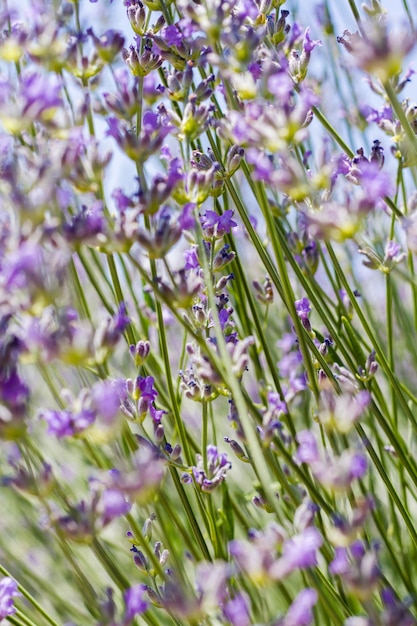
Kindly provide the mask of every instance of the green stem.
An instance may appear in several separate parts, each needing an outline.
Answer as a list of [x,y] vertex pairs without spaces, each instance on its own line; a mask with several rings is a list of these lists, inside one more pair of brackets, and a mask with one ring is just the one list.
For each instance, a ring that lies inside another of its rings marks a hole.
[[367,321],[353,293],[334,252],[330,244],[326,244],[335,269],[343,286],[358,317],[376,352],[379,361],[390,382],[405,413],[417,430],[417,420],[412,413],[404,397],[400,386],[390,367],[388,362],[375,337],[372,330]]
[[110,557],[108,553],[104,548],[97,538],[94,538],[91,548],[98,559],[110,577],[122,592],[123,591],[130,587],[130,582],[122,573],[119,569],[116,564],[116,560]]
[[170,472],[188,519],[193,531],[195,537],[205,560],[212,561],[212,559],[208,549],[201,532],[200,528],[185,492],[177,474],[177,470],[173,468],[170,468]]
[[207,402],[203,400],[202,405],[202,440],[201,447],[203,460],[203,464],[204,470],[207,475],[208,469],[208,458],[207,454],[208,438],[208,411]]
[[417,154],[417,138],[415,133],[410,123],[407,118],[405,113],[398,99],[394,89],[389,81],[385,81],[383,85],[388,98],[399,120],[408,139],[416,154]]

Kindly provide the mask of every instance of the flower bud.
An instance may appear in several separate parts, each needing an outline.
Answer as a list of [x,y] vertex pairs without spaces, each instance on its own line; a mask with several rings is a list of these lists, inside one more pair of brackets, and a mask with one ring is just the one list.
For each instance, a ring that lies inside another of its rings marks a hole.
[[150,345],[149,341],[145,340],[141,340],[135,345],[131,345],[129,349],[131,355],[135,363],[136,367],[141,367],[144,363],[149,355],[150,349]]

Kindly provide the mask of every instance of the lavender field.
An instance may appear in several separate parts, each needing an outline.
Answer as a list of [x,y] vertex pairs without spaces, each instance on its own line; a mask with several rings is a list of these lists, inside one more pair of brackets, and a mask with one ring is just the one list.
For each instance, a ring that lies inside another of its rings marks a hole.
[[415,1],[296,0],[1,0],[0,17],[0,625],[25,626],[417,626],[417,95],[417,5]]

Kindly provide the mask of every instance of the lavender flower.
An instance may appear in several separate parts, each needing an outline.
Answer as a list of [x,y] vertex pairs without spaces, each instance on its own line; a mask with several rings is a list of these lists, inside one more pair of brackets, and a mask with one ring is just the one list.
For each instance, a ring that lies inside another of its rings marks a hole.
[[357,32],[353,34],[346,30],[338,40],[354,58],[358,66],[365,71],[373,74],[383,82],[388,80],[401,72],[403,59],[411,50],[415,43],[414,39],[410,33],[403,31],[399,33],[389,32],[387,29],[388,25],[386,20],[373,20],[369,25],[367,30],[366,37],[360,35]]
[[146,502],[151,497],[162,481],[164,474],[164,458],[158,454],[158,449],[154,447],[147,447],[143,446],[133,455],[128,463],[126,462],[118,467],[111,470],[106,481],[106,485],[108,489],[118,491],[126,497],[139,502]]
[[285,541],[282,547],[282,556],[269,568],[269,574],[273,580],[281,580],[295,570],[313,567],[317,565],[317,552],[324,540],[318,530],[314,527],[307,527],[303,532]]
[[125,613],[124,624],[131,624],[136,615],[141,615],[147,610],[149,603],[146,597],[146,585],[142,584],[137,584],[125,591],[124,596],[126,611]]
[[251,621],[250,618],[250,600],[246,593],[239,593],[225,604],[222,608],[223,613],[225,617],[232,626],[250,626]]
[[297,462],[309,464],[313,474],[318,481],[325,487],[331,490],[339,491],[343,491],[348,488],[353,480],[360,478],[367,472],[367,461],[365,456],[361,453],[347,448],[338,458],[332,459],[328,457],[324,459],[320,454],[314,434],[310,431],[306,430],[298,433],[296,438],[299,445],[296,455]]
[[338,547],[335,551],[335,557],[329,567],[331,572],[341,577],[351,592],[359,598],[366,599],[370,597],[378,582],[380,574],[376,552],[372,550],[367,551],[362,542],[358,541],[351,544],[349,548]]
[[27,72],[22,75],[22,79],[20,85],[20,92],[16,94],[16,101],[12,104],[12,93],[11,86],[4,83],[2,84],[0,100],[8,105],[3,111],[2,120],[5,127],[10,133],[15,134],[28,129],[33,122],[38,121],[48,124],[53,122],[57,109],[62,105],[61,92],[61,82],[57,77],[37,72]]
[[276,626],[309,626],[313,620],[313,613],[312,609],[318,600],[318,595],[316,590],[311,588],[306,588],[301,591],[290,607],[285,617],[278,621]]
[[219,215],[213,211],[208,211],[202,216],[201,221],[202,227],[204,234],[207,239],[221,239],[225,234],[229,234],[232,228],[237,226],[236,222],[232,219],[233,215],[233,210],[227,210],[221,215]]
[[231,556],[237,564],[240,570],[247,574],[255,584],[261,584],[270,578],[270,569],[274,566],[276,559],[275,550],[281,548],[287,536],[285,529],[277,524],[271,523],[261,532],[251,531],[250,541],[242,540],[232,540],[229,544],[229,551]]
[[361,417],[371,400],[371,396],[369,392],[365,390],[359,391],[355,393],[344,393],[338,396],[329,389],[324,389],[321,393],[319,411],[319,419],[321,424],[329,431],[335,430],[344,434],[350,431],[355,422]]
[[16,611],[14,604],[14,598],[22,595],[18,590],[18,586],[15,580],[9,577],[3,577],[0,582],[0,620],[6,619],[9,615],[14,615]]
[[204,467],[204,460],[202,455],[197,454],[197,465],[192,468],[194,479],[196,483],[204,493],[210,493],[224,481],[227,471],[231,469],[232,465],[225,453],[219,453],[217,449],[214,445],[207,445],[207,471]]

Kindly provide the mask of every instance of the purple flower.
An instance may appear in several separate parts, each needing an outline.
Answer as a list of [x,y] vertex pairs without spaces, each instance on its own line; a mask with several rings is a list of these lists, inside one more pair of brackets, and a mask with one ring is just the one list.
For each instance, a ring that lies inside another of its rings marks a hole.
[[313,49],[317,46],[321,46],[322,44],[320,40],[312,40],[310,34],[310,28],[308,27],[305,31],[303,43],[303,50],[304,50],[306,54],[310,54]]
[[250,600],[246,593],[238,593],[234,598],[227,602],[223,609],[223,613],[225,617],[232,626],[250,626],[251,622],[250,617]]
[[299,445],[296,454],[296,458],[299,463],[304,463],[311,464],[319,459],[319,453],[317,443],[314,435],[311,431],[307,430],[303,430],[297,434],[296,439]]
[[210,608],[216,608],[224,602],[227,592],[227,579],[230,574],[229,567],[225,562],[219,561],[215,561],[214,563],[202,562],[197,565],[195,579],[196,587],[200,605],[205,611],[209,612]]
[[72,436],[74,432],[71,413],[68,411],[46,410],[41,412],[41,416],[46,422],[48,427],[47,432],[61,438],[68,436]]
[[124,331],[130,322],[130,318],[128,317],[127,312],[126,306],[124,302],[121,302],[116,312],[113,317],[113,322],[114,328],[113,326],[114,333],[120,336]]
[[128,514],[131,508],[131,505],[120,491],[113,489],[108,489],[103,492],[101,496],[100,506],[101,512],[101,518],[103,526],[108,525],[113,519]]
[[47,434],[53,434],[60,438],[77,435],[85,430],[94,423],[96,416],[95,412],[93,410],[83,406],[78,412],[74,413],[68,410],[46,410],[41,412],[41,416],[47,423],[48,427]]
[[299,351],[294,351],[287,354],[283,356],[283,357],[278,363],[279,370],[281,377],[285,378],[293,376],[297,367],[303,362],[302,355]]
[[141,397],[148,402],[151,403],[154,401],[158,394],[158,393],[153,386],[154,382],[154,378],[150,376],[146,377],[141,377],[139,376],[136,382],[137,386],[140,391]]
[[[255,147],[249,147],[246,152],[246,158],[247,162],[251,164],[254,168],[253,174],[256,179],[266,182],[270,182],[274,171],[274,164],[272,158],[264,153],[264,152]],[[256,225],[252,224],[255,229]]]
[[37,72],[24,75],[22,79],[21,87],[24,104],[22,110],[22,115],[32,120],[39,119],[47,110],[56,108],[62,105],[62,100],[60,96],[61,87],[61,83],[55,76],[51,75],[45,76]]
[[129,466],[118,469],[110,470],[107,483],[108,489],[119,491],[130,500],[136,500],[142,503],[146,501],[150,495],[155,493],[164,476],[164,460],[159,453],[159,449],[150,444],[149,447],[144,445],[139,448],[130,459]]
[[301,591],[291,605],[283,621],[282,626],[307,626],[313,621],[313,613],[312,609],[317,602],[318,598],[318,594],[316,590],[311,588],[306,588]]
[[115,57],[123,48],[125,40],[121,33],[111,29],[106,31],[102,36],[98,37],[95,35],[92,28],[88,28],[87,33],[92,39],[94,41],[98,56],[106,63],[111,63]]
[[183,35],[176,25],[172,24],[163,29],[161,36],[169,47],[177,47],[182,45],[184,39]]
[[[337,396],[331,389],[324,389],[321,394],[320,401],[320,423],[329,431],[335,430],[344,434],[350,431],[355,422],[360,418],[364,411],[371,401],[371,394],[366,390],[358,391],[354,388]],[[344,381],[346,386],[354,384],[348,378],[343,376],[343,374],[338,374],[339,383],[343,386]]]
[[159,126],[160,118],[157,114],[150,110],[147,110],[143,117],[142,126],[146,132],[153,132],[159,130]]
[[360,201],[359,210],[364,211],[373,209],[379,200],[385,196],[389,196],[393,191],[393,186],[389,174],[381,170],[377,162],[370,162],[364,161],[360,163],[360,172],[357,176],[363,191],[363,196]]
[[271,567],[269,571],[270,576],[276,580],[280,580],[288,575],[293,571],[297,569],[306,569],[317,565],[317,552],[324,541],[319,531],[314,527],[307,527],[303,532],[284,542],[282,549],[282,555]]
[[281,399],[280,395],[276,392],[269,392],[267,397],[269,408],[272,412],[277,413],[282,412],[286,414],[287,412],[287,406],[285,401]]
[[227,210],[222,215],[218,215],[215,211],[208,210],[201,218],[201,222],[202,228],[207,238],[215,238],[220,239],[226,234],[230,233],[232,227],[236,227],[237,225],[232,218],[233,214],[233,210]]
[[204,467],[203,458],[201,454],[197,454],[197,465],[192,468],[193,474],[196,484],[200,486],[201,490],[206,493],[210,493],[224,481],[227,472],[232,466],[225,453],[219,453],[217,447],[213,445],[207,445],[207,473]]
[[91,240],[95,240],[96,236],[105,231],[105,226],[106,222],[104,217],[102,201],[97,201],[89,207],[83,205],[80,212],[72,216],[63,226],[64,234],[66,240],[72,243],[79,244],[84,242],[88,244]]
[[308,527],[302,532],[283,543],[282,556],[291,566],[291,570],[295,567],[304,568],[315,566],[317,563],[317,550],[322,545],[323,541],[321,534],[315,527]]
[[180,226],[182,230],[187,230],[192,231],[195,227],[194,210],[196,206],[195,203],[188,203],[184,205],[182,213],[178,221]]
[[350,160],[345,153],[340,155],[331,159],[331,161],[333,168],[331,175],[331,180],[332,188],[339,174],[345,176],[349,173],[351,166]]
[[121,188],[116,188],[112,193],[112,198],[114,199],[116,206],[119,211],[124,211],[129,208],[133,207],[134,203],[131,197],[127,196],[122,190]]
[[371,596],[375,587],[378,583],[380,576],[380,570],[378,564],[376,549],[367,549],[363,542],[358,540],[354,542],[347,548],[336,548],[335,557],[329,567],[330,572],[341,577],[348,588],[355,595],[362,600],[367,599]]
[[124,593],[124,598],[126,609],[125,617],[125,621],[130,622],[133,620],[136,615],[141,615],[147,610],[148,606],[148,602],[146,598],[146,592],[147,586],[143,584],[138,584],[128,589]]
[[348,571],[349,567],[349,561],[348,556],[347,549],[343,547],[335,547],[335,555],[333,560],[329,566],[329,573],[336,575],[342,575]]
[[16,581],[9,577],[4,577],[0,582],[0,621],[15,613],[16,609],[14,606],[14,602],[13,598],[21,596],[20,592],[18,592],[18,586]]
[[403,602],[399,600],[393,590],[389,588],[386,588],[381,591],[381,596],[384,607],[382,624],[397,626],[416,626],[417,621],[409,610],[408,605],[410,601],[406,602]]
[[185,262],[184,270],[198,269],[200,266],[198,255],[197,247],[193,245],[193,247],[189,249],[184,251],[183,255],[186,263]]
[[106,132],[106,136],[113,137],[118,143],[122,141],[121,126],[120,121],[115,117],[109,117],[106,121],[108,125],[108,128]]
[[222,331],[224,331],[227,323],[231,315],[231,313],[230,309],[226,308],[222,308],[219,312],[219,320]]
[[289,74],[286,72],[281,71],[273,74],[268,78],[267,83],[268,91],[280,101],[284,107],[287,102],[288,104],[294,90],[294,83]]
[[20,290],[27,289],[29,284],[38,285],[41,283],[43,266],[43,254],[42,249],[38,244],[31,241],[26,241],[20,245],[19,249],[14,252],[9,254],[7,260],[7,264],[4,269],[4,277],[6,288],[10,289],[12,288]]
[[297,313],[300,318],[306,317],[311,310],[310,304],[307,298],[302,298],[302,299],[295,302],[295,306]]
[[368,123],[372,122],[376,122],[377,124],[381,124],[385,121],[392,122],[393,120],[393,112],[391,107],[387,105],[382,108],[377,110],[367,105],[361,108],[361,113]]
[[126,328],[130,324],[130,319],[127,314],[126,305],[122,301],[113,316],[113,317],[103,320],[101,324],[96,329],[94,337],[94,342],[97,352],[104,350],[104,354],[106,354],[106,349],[113,348],[117,344]]
[[349,475],[350,480],[360,478],[366,473],[368,464],[365,456],[361,453],[357,453],[352,456],[350,460]]
[[16,369],[12,368],[3,372],[0,369],[0,400],[13,409],[17,410],[24,407],[30,395],[30,390],[20,377]]
[[406,256],[406,252],[401,252],[401,245],[391,240],[386,243],[383,265],[389,269],[402,262]]
[[107,424],[111,423],[118,414],[120,409],[121,401],[118,385],[115,381],[111,382],[107,380],[105,381],[101,381],[95,384],[91,390],[93,406],[97,413],[103,420]]
[[[289,47],[293,47],[301,37],[303,31],[302,27],[298,22],[294,22],[293,26],[292,24],[290,35],[291,35],[290,39],[288,43]],[[281,13],[283,12],[282,10]]]

